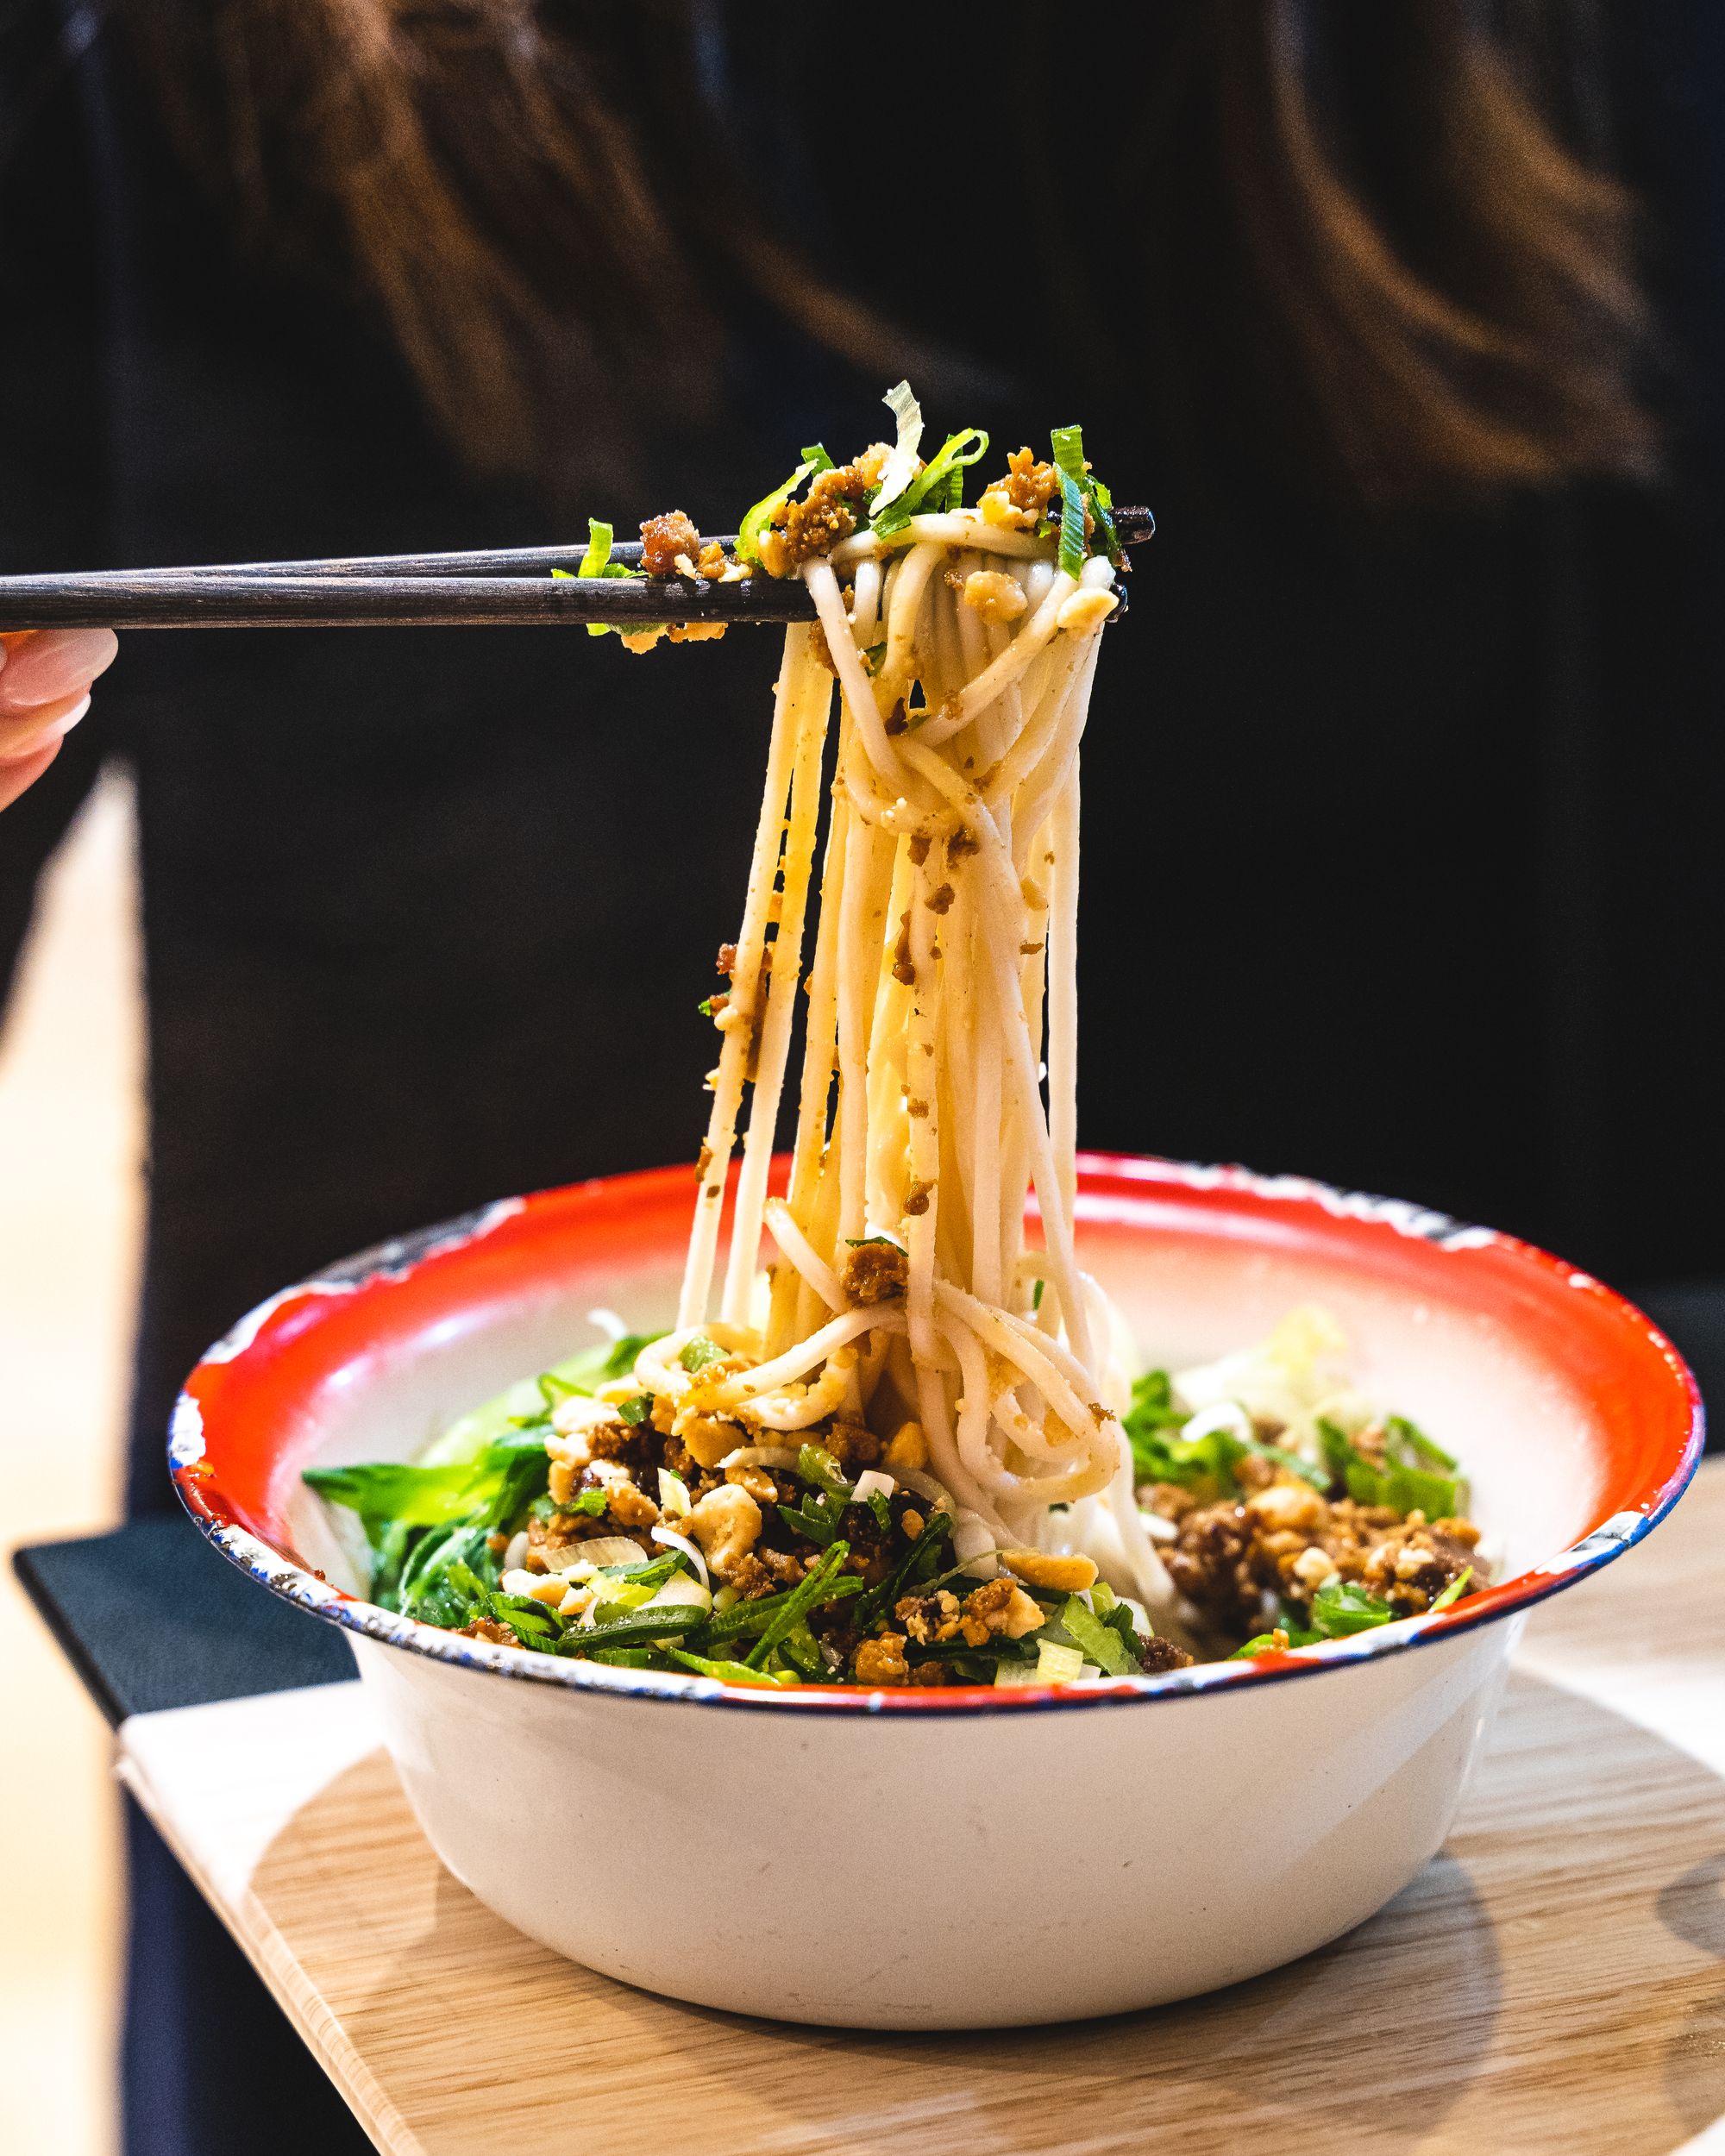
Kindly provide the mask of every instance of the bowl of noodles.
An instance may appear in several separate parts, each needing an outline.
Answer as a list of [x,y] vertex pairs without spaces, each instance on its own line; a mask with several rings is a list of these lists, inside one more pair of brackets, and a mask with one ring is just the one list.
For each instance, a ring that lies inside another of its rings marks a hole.
[[800,578],[811,611],[787,631],[766,744],[762,804],[741,917],[703,1011],[718,1042],[696,1166],[547,1191],[375,1250],[273,1297],[212,1349],[186,1382],[169,1444],[180,1495],[218,1548],[277,1593],[347,1630],[410,1799],[443,1862],[486,1903],[536,1940],[616,1977],[703,2004],[812,2022],[904,2028],[1029,2023],[1138,2008],[1232,1983],[1314,1948],[1380,1908],[1440,1846],[1484,1732],[1525,1611],[1631,1547],[1678,1499],[1699,1454],[1699,1402],[1684,1365],[1645,1318],[1598,1282],[1509,1238],[1309,1182],[1076,1151],[1079,749],[1126,561],[1111,498],[1070,427],[963,499],[988,437],[963,428],[925,458],[916,399],[898,386],[894,436],[839,465],[817,444],[721,547],[677,511],[644,523],[638,571],[596,524],[580,574],[662,577],[667,599],[716,580]]
[[1610,1291],[1514,1240],[1290,1180],[1128,1160],[1081,1162],[1078,1245],[1138,1342],[1145,1369],[1212,1368],[1302,1309],[1322,1308],[1346,1340],[1352,1385],[1395,1403],[1463,1461],[1493,1583],[1440,1609],[1286,1649],[1077,1683],[750,1685],[524,1647],[415,1618],[370,1599],[366,1557],[305,1477],[388,1459],[413,1462],[474,1407],[602,1334],[585,1314],[599,1307],[648,1332],[670,1312],[687,1236],[687,1171],[667,1171],[550,1192],[371,1253],[273,1300],[198,1367],[180,1411],[176,1479],[216,1545],[270,1589],[346,1629],[415,1810],[443,1861],[480,1899],[542,1943],[621,1980],[711,2006],[825,2024],[913,2028],[1040,2021],[1138,2008],[1234,1982],[1317,1947],[1382,1907],[1440,1846],[1485,1731],[1524,1612],[1631,1548],[1677,1500],[1698,1451],[1698,1407],[1682,1365],[1651,1326]]

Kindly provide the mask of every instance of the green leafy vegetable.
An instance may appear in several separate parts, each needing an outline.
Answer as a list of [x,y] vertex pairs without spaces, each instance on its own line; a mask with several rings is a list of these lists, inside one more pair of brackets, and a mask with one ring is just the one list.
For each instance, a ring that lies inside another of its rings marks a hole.
[[1070,1595],[1059,1611],[1053,1627],[1045,1626],[1038,1639],[1063,1633],[1066,1640],[1081,1651],[1086,1661],[1093,1663],[1110,1675],[1138,1674],[1142,1670],[1138,1656],[1126,1646],[1117,1630],[1094,1613],[1079,1595]]
[[682,1551],[674,1550],[661,1557],[635,1564],[601,1566],[594,1575],[596,1581],[603,1583],[620,1583],[630,1588],[649,1590],[662,1585],[676,1573],[693,1570]]
[[481,1516],[494,1525],[525,1507],[549,1474],[549,1459],[542,1443],[499,1440],[487,1446],[475,1459],[438,1466],[381,1463],[304,1470],[304,1481],[326,1500],[356,1512],[374,1548],[383,1529],[389,1526],[445,1526]]
[[836,1457],[824,1448],[810,1444],[804,1444],[800,1448],[796,1471],[801,1479],[819,1489],[848,1501],[853,1485],[844,1476]]
[[442,1468],[383,1463],[339,1468],[307,1469],[303,1478],[320,1496],[357,1513],[370,1538],[392,1521],[409,1526],[442,1526],[463,1518],[474,1507],[476,1491],[486,1477],[478,1463],[463,1463]]
[[530,1597],[496,1591],[489,1594],[490,1614],[511,1626],[524,1644],[549,1647],[561,1639],[566,1627],[553,1608]]
[[1168,1432],[1178,1433],[1189,1416],[1173,1403],[1170,1373],[1160,1369],[1149,1371],[1132,1382],[1131,1407],[1123,1421],[1133,1451],[1138,1481],[1178,1481],[1174,1457],[1165,1439]]
[[1327,1470],[1358,1503],[1388,1507],[1402,1514],[1418,1507],[1430,1518],[1452,1517],[1463,1511],[1465,1501],[1454,1460],[1407,1419],[1391,1416],[1384,1425],[1382,1464],[1363,1453],[1352,1438],[1332,1420],[1320,1419],[1318,1427]]
[[920,407],[907,382],[902,380],[888,392],[883,400],[894,414],[896,428],[895,443],[888,455],[873,500],[877,516],[891,508],[913,483],[917,475],[916,458],[923,426]]
[[678,1360],[683,1369],[693,1375],[724,1358],[725,1351],[704,1334],[698,1334],[686,1344],[679,1354]]
[[536,1382],[544,1401],[547,1414],[550,1413],[564,1400],[570,1397],[593,1397],[590,1388],[561,1376],[554,1370],[547,1370],[537,1376]]
[[495,1586],[498,1576],[497,1561],[488,1546],[491,1530],[482,1523],[422,1534],[401,1571],[392,1604],[407,1615],[431,1624],[460,1628],[476,1614],[484,1614],[484,1599]]
[[1344,1638],[1393,1621],[1396,1614],[1389,1603],[1357,1584],[1333,1576],[1319,1588],[1311,1603],[1311,1626],[1319,1638]]
[[1274,1633],[1267,1633],[1258,1635],[1235,1651],[1231,1659],[1251,1658],[1259,1654],[1277,1651],[1314,1644],[1325,1635],[1308,1629],[1283,1626],[1282,1629],[1284,1639],[1279,1643]]
[[650,1417],[653,1402],[653,1395],[643,1393],[624,1401],[619,1406],[618,1411],[620,1419],[629,1426],[637,1426]]
[[1136,1478],[1139,1482],[1164,1482],[1201,1490],[1210,1489],[1220,1497],[1234,1496],[1239,1489],[1235,1469],[1247,1455],[1261,1457],[1318,1487],[1324,1476],[1298,1454],[1231,1430],[1214,1430],[1189,1441],[1177,1435],[1191,1417],[1174,1404],[1170,1375],[1160,1369],[1148,1372],[1133,1382],[1132,1405],[1123,1422],[1132,1448]]
[[877,1585],[869,1590],[858,1608],[856,1620],[859,1629],[866,1634],[909,1589],[914,1578],[920,1574],[922,1585],[932,1586],[932,1575],[939,1564],[939,1552],[954,1525],[954,1516],[944,1508],[932,1509],[925,1514],[923,1530]]
[[830,1545],[840,1530],[844,1507],[850,1501],[852,1485],[844,1476],[835,1457],[821,1447],[806,1444],[800,1448],[795,1472],[812,1493],[795,1506],[779,1505],[781,1516],[823,1549]]
[[625,1333],[612,1344],[599,1373],[601,1381],[612,1381],[630,1374],[643,1350],[664,1336],[662,1332]]
[[758,1669],[798,1623],[833,1597],[831,1589],[850,1552],[849,1544],[836,1540],[827,1551],[813,1571],[787,1595],[783,1607],[763,1632],[747,1658],[749,1666]]

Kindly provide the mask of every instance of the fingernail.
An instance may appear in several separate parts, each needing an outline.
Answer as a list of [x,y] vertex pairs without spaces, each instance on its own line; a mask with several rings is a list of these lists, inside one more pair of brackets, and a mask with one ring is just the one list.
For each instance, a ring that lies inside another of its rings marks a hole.
[[50,711],[38,719],[28,711],[9,723],[0,718],[0,761],[15,761],[35,754],[70,731],[90,710],[91,699],[87,692],[64,711]]
[[34,638],[10,652],[0,685],[0,705],[16,709],[48,703],[85,688],[110,665],[118,650],[117,639],[110,629],[55,631]]

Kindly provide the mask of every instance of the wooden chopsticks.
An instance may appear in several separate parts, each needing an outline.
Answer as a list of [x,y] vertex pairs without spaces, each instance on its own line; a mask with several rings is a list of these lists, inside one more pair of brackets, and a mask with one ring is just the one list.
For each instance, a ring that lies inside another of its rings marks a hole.
[[[0,629],[97,628],[128,629],[613,624],[643,627],[669,622],[782,623],[812,617],[812,605],[800,581],[759,576],[732,581],[576,578],[581,548],[534,548],[0,577]],[[1122,544],[1141,544],[1155,530],[1148,511],[1115,512]],[[611,559],[632,568],[639,564],[640,542],[613,546]]]

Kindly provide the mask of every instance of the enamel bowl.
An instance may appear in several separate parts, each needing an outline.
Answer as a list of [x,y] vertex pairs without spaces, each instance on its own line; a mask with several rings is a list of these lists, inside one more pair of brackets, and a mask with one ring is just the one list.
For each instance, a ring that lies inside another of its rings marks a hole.
[[1321,1302],[1348,1332],[1361,1388],[1461,1454],[1501,1583],[1452,1608],[1302,1653],[1069,1690],[765,1693],[503,1649],[405,1620],[363,1601],[302,1468],[415,1455],[459,1413],[594,1337],[584,1313],[600,1303],[648,1329],[674,1309],[692,1191],[685,1169],[553,1190],[368,1252],[254,1310],[192,1373],[176,1414],[170,1457],[184,1501],[221,1551],[275,1593],[345,1628],[410,1799],[441,1859],[481,1900],[535,1940],[618,1979],[709,2006],[806,2022],[897,2028],[1026,2024],[1137,2009],[1237,1982],[1320,1946],[1381,1908],[1440,1846],[1486,1732],[1526,1611],[1633,1546],[1676,1502],[1700,1455],[1701,1412],[1693,1381],[1668,1343],[1620,1296],[1530,1246],[1403,1206],[1240,1171],[1095,1156],[1083,1163],[1078,1215],[1082,1259],[1119,1301],[1150,1364],[1190,1365],[1260,1338],[1296,1303]]

